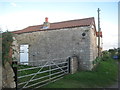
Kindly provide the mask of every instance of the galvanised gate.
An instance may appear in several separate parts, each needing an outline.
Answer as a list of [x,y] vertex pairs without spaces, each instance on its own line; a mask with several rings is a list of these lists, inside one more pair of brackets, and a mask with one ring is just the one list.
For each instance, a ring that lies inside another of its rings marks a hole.
[[17,69],[17,89],[20,90],[18,89],[29,88],[33,88],[31,89],[39,88],[50,83],[60,79],[64,77],[63,76],[69,73],[70,71],[70,59],[62,58],[58,58],[60,59],[46,60],[42,60],[27,62],[18,62]]

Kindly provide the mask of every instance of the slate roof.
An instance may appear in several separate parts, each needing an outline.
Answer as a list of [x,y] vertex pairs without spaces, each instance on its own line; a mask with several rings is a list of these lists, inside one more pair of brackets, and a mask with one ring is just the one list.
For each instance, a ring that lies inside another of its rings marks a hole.
[[31,32],[40,31],[49,30],[53,30],[65,28],[79,27],[83,26],[87,26],[94,25],[95,27],[95,24],[94,17],[90,17],[90,18],[79,19],[66,21],[58,22],[54,23],[50,23],[50,28],[46,29],[43,29],[43,24],[41,25],[30,26],[26,28],[21,30],[13,31],[13,33],[18,34]]

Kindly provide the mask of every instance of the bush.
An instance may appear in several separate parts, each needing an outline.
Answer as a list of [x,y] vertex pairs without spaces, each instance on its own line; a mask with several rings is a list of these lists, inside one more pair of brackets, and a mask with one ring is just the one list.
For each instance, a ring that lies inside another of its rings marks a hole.
[[96,64],[100,63],[101,59],[101,57],[97,57],[93,62],[93,65]]
[[104,61],[111,59],[111,57],[109,56],[103,56],[101,59]]
[[101,59],[104,61],[111,59],[110,53],[107,51],[103,51],[102,53],[103,55]]
[[7,31],[3,33],[2,34],[2,60],[3,66],[6,61],[10,62],[12,59],[11,55],[10,57],[10,52],[12,41],[13,43],[13,37],[12,39],[13,35],[13,34]]

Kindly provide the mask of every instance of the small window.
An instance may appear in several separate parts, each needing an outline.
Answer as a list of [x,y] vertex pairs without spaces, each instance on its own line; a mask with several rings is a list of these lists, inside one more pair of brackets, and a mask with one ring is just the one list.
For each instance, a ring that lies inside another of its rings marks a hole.
[[87,33],[82,33],[82,36],[85,36],[86,34]]

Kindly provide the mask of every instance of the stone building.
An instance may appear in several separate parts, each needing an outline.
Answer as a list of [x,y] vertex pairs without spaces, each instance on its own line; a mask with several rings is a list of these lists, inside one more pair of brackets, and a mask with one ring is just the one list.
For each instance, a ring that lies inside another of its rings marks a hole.
[[95,60],[97,56],[97,42],[96,29],[94,17],[90,17],[92,18],[88,18],[73,20],[65,21],[61,22],[51,23],[48,22],[48,18],[45,18],[45,22],[42,25],[30,26],[26,28],[21,30],[16,31],[12,32],[15,33],[15,37],[18,43],[18,49],[20,50],[18,59],[20,62],[25,61],[29,61],[48,60],[57,59],[59,60],[61,58],[67,58],[75,55],[76,56],[78,57],[78,65],[79,69],[86,70],[91,70],[93,67],[93,60]]

